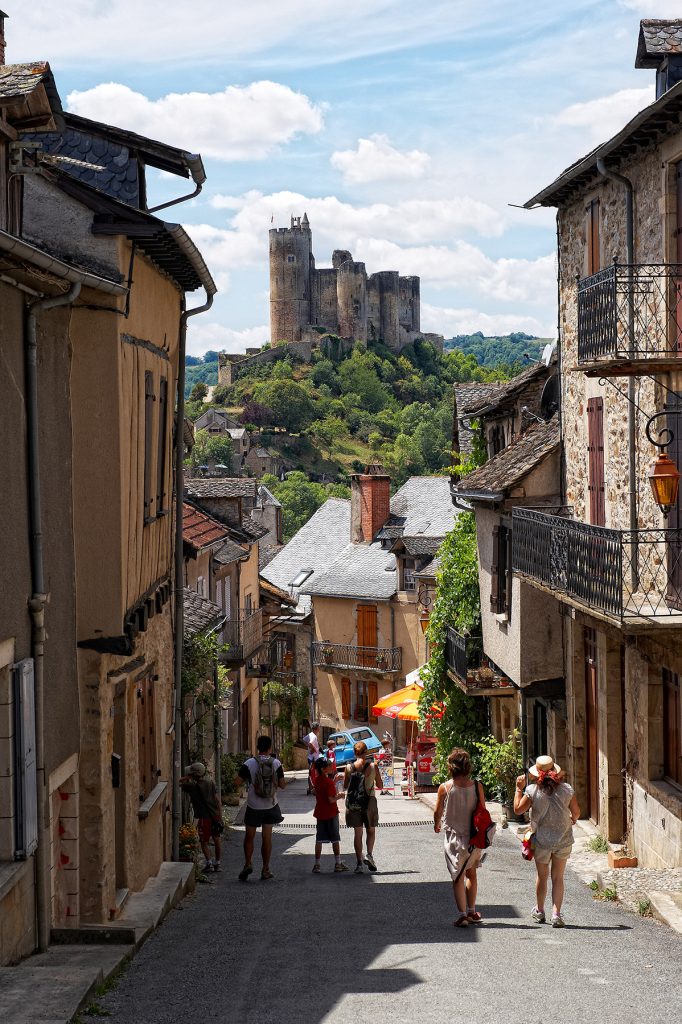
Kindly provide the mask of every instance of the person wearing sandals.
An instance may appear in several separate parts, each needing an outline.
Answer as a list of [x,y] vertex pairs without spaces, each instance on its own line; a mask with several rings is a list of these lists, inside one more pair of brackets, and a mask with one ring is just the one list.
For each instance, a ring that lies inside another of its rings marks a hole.
[[476,909],[477,887],[477,868],[480,862],[482,851],[470,845],[472,815],[480,799],[485,803],[485,795],[481,783],[471,779],[471,761],[468,751],[456,747],[447,758],[451,779],[439,786],[434,814],[434,831],[439,834],[443,829],[446,864],[452,878],[455,901],[459,915],[454,922],[456,927],[464,927],[482,921],[482,916]]
[[535,833],[534,856],[537,874],[536,887],[536,904],[531,913],[532,919],[538,923],[545,923],[545,903],[548,879],[551,872],[552,892],[552,927],[564,927],[564,922],[561,912],[564,893],[564,874],[567,861],[570,856],[573,843],[573,825],[579,816],[580,810],[573,788],[564,780],[564,775],[560,767],[551,756],[544,755],[537,758],[529,773],[533,781],[526,786],[526,775],[517,777],[514,810],[518,814],[530,811],[531,827]]
[[331,843],[335,861],[334,872],[341,873],[348,871],[347,865],[342,862],[340,849],[339,814],[338,801],[344,798],[344,794],[337,792],[335,763],[320,757],[316,762],[315,785],[316,802],[313,814],[316,819],[315,861],[313,867],[313,873],[320,873],[321,869],[320,859],[323,843]]

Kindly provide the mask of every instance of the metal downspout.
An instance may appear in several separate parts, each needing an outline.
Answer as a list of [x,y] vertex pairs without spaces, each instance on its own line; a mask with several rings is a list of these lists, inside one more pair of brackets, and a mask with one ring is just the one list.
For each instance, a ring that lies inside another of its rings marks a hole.
[[[633,377],[629,377],[627,394],[628,402],[629,485],[629,523],[632,547],[631,558],[631,584],[633,592],[639,588],[638,551],[638,539],[636,457],[636,423],[635,382]],[[630,355],[634,356],[635,345],[634,328],[634,293],[633,289],[634,257],[634,187],[631,180],[623,175],[606,167],[603,159],[598,159],[597,168],[601,175],[624,186],[625,190],[626,210],[626,260],[628,267],[629,282],[628,289],[628,338]]]
[[37,784],[38,836],[36,858],[36,909],[39,952],[44,952],[49,945],[51,927],[50,834],[45,754],[44,673],[45,612],[48,596],[45,591],[39,449],[39,418],[37,340],[37,315],[44,311],[73,303],[81,291],[81,282],[73,282],[67,293],[34,301],[26,307],[25,326],[26,368],[26,404],[31,574],[32,580],[32,595],[28,605],[31,618],[31,652],[34,664],[34,678]]
[[213,303],[213,292],[206,287],[206,302],[200,306],[187,310],[184,304],[180,319],[179,341],[175,451],[175,597],[175,662],[174,681],[175,687],[172,819],[172,857],[176,862],[179,858],[179,830],[181,823],[181,797],[180,784],[182,748],[182,667],[184,615],[183,610],[183,546],[182,531],[183,509],[184,417],[185,363],[187,322],[190,317],[209,310]]

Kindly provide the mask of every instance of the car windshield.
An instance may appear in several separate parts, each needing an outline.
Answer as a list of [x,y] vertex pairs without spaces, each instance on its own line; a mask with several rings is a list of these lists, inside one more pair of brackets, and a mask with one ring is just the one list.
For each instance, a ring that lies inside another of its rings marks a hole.
[[367,729],[358,729],[351,732],[356,741],[363,741],[370,740],[374,739],[373,733]]

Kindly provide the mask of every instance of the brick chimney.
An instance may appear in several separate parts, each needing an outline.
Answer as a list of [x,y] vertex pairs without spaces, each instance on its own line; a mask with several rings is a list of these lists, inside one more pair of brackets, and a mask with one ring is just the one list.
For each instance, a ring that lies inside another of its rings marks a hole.
[[354,474],[351,479],[351,543],[370,543],[390,516],[390,477],[385,472],[382,466],[374,464],[367,466],[364,474]]
[[0,66],[4,66],[6,62],[5,55],[5,50],[6,46],[5,41],[5,19],[9,16],[0,9]]

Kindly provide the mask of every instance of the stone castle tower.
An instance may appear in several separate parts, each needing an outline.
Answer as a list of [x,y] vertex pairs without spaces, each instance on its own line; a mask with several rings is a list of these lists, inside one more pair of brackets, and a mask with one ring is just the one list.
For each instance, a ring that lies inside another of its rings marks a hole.
[[442,349],[442,336],[425,335],[420,332],[420,284],[418,276],[401,277],[397,271],[382,271],[368,277],[364,263],[354,261],[349,251],[334,250],[331,268],[316,269],[312,246],[312,235],[308,218],[305,213],[303,217],[292,217],[290,227],[271,229],[269,235],[271,344],[284,340],[289,342],[312,341],[319,338],[320,328],[343,338],[365,343],[375,339],[397,352],[417,338],[424,338]]

